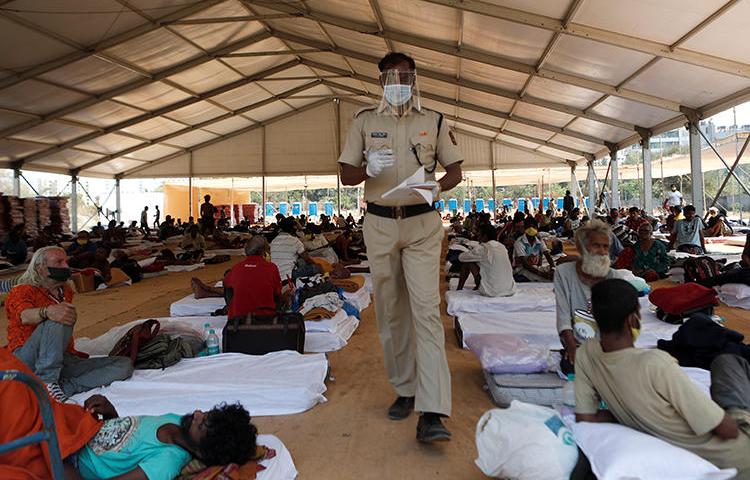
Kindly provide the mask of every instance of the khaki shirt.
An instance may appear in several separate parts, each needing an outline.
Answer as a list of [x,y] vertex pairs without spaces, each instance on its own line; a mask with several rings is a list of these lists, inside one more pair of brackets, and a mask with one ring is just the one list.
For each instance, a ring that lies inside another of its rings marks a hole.
[[674,358],[664,351],[631,348],[612,352],[603,352],[598,340],[588,340],[578,350],[575,362],[575,380],[576,414],[595,414],[599,407],[599,399],[604,400],[610,411],[621,424],[649,434],[692,452],[722,468],[736,467],[740,473],[739,478],[747,478],[750,473],[750,413],[738,410],[729,412],[741,428],[738,438],[731,440],[722,440],[711,432],[724,418],[725,411],[695,385],[681,369]]
[[[349,131],[346,143],[338,162],[359,167],[366,163],[364,152],[391,148],[397,161],[394,166],[386,168],[379,176],[365,180],[365,200],[385,206],[403,206],[405,201],[396,199],[385,200],[381,198],[382,194],[397,186],[421,167],[419,161],[429,170],[433,169],[436,161],[443,167],[462,161],[463,157],[447,124],[444,120],[438,133],[439,113],[425,108],[419,110],[413,109],[406,115],[400,117],[387,113],[378,113],[377,106],[363,108],[356,114]],[[435,180],[435,173],[426,173],[426,180]]]

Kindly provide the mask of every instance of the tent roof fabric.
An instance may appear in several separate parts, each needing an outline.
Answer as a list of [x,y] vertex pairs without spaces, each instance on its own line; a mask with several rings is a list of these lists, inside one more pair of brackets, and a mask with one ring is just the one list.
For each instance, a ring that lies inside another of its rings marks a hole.
[[201,175],[323,175],[336,173],[336,158],[353,113],[381,96],[376,63],[388,51],[404,51],[416,59],[423,106],[442,112],[464,148],[466,170],[528,167],[551,168],[601,157],[653,135],[682,126],[689,119],[704,118],[750,100],[750,54],[742,38],[750,12],[750,0],[659,1],[579,0],[205,0],[119,0],[47,2],[0,0],[0,43],[7,46],[0,55],[0,167],[115,178]]

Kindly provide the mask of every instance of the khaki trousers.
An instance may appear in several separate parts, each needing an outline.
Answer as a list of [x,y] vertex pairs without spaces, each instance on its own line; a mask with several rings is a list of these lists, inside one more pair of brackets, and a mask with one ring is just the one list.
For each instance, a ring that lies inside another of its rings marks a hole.
[[451,392],[450,373],[446,357],[444,332],[440,314],[439,276],[440,270],[440,255],[444,231],[439,215],[435,211],[403,219],[390,219],[366,214],[363,231],[373,282],[376,318],[389,380],[399,396],[414,396],[416,411],[451,415]]

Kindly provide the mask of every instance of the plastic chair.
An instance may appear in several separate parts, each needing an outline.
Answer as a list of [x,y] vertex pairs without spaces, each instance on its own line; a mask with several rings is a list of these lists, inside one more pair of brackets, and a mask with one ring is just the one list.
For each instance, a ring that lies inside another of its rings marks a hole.
[[32,376],[16,370],[5,370],[0,372],[0,381],[18,381],[24,383],[32,390],[36,397],[39,405],[42,418],[43,430],[0,445],[0,455],[36,443],[47,442],[50,459],[50,465],[54,480],[64,480],[64,469],[54,422],[54,418],[46,389]]

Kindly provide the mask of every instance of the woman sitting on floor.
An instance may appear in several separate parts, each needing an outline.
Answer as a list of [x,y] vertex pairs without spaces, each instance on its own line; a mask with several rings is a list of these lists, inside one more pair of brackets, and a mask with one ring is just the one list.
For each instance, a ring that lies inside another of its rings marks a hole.
[[652,238],[653,228],[649,223],[642,223],[638,229],[638,239],[634,247],[628,247],[623,250],[618,257],[615,263],[615,268],[632,270],[634,274],[649,282],[657,280],[661,278],[665,278],[669,269],[669,262],[666,249],[664,243]]

